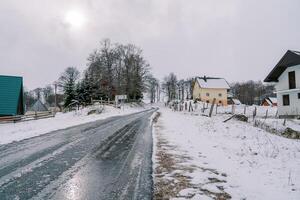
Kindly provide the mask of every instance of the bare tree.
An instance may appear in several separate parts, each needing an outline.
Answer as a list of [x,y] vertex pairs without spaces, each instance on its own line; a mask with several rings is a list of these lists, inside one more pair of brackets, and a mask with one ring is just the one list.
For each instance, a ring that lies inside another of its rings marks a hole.
[[33,90],[33,92],[34,92],[37,99],[38,99],[39,101],[42,96],[42,88],[39,87]]
[[29,91],[25,89],[24,94],[24,98],[25,102],[26,110],[32,106],[36,100],[34,94],[34,92],[33,91]]
[[162,85],[163,88],[166,92],[168,97],[168,101],[174,100],[176,97],[177,82],[177,78],[175,74],[174,73],[170,73],[169,75],[165,77]]
[[84,81],[89,82],[93,89],[91,91],[93,98],[113,99],[115,95],[120,94],[126,94],[130,100],[138,100],[143,98],[143,93],[146,89],[145,85],[146,81],[146,78],[149,73],[149,65],[142,55],[142,50],[131,44],[126,45],[116,44],[111,44],[109,40],[104,40],[101,44],[100,48],[96,50],[89,56],[88,61],[89,61],[88,66],[87,72],[89,79],[84,76]]
[[249,105],[256,104],[260,104],[262,100],[266,97],[274,96],[274,85],[265,85],[260,81],[254,82],[256,81],[249,81],[245,82],[239,82],[231,84],[231,90],[234,96],[239,99],[242,103]]
[[159,88],[159,81],[155,78],[152,76],[150,76],[146,79],[148,79],[147,82],[147,89],[150,96],[150,102],[153,103],[156,101],[158,92],[157,91]]
[[51,85],[47,85],[46,87],[42,88],[42,90],[43,96],[46,102],[49,103],[50,103],[49,100],[50,95],[54,94],[53,93],[53,87],[52,89]]

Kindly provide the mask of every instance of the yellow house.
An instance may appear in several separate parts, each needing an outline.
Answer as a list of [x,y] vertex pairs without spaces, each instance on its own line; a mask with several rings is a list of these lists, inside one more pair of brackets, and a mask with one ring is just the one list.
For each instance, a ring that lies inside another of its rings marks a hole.
[[212,103],[214,98],[216,99],[216,104],[227,106],[227,94],[230,88],[230,87],[226,80],[222,78],[215,78],[207,77],[203,76],[205,77],[200,77],[196,78],[195,84],[193,90],[193,98],[194,100],[198,100],[209,103]]

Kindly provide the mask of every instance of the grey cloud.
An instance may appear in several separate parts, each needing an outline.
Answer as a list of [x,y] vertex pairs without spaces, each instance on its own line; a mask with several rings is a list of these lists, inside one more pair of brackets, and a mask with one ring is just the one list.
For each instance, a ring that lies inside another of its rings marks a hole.
[[[144,49],[144,55],[149,61],[153,69],[153,73],[160,78],[172,71],[182,78],[195,75],[201,75],[222,76],[231,82],[252,79],[257,80],[262,79],[276,63],[287,49],[300,50],[300,28],[297,24],[300,17],[300,0],[250,0],[244,1],[230,0],[226,1],[210,0],[121,0],[89,0],[85,1],[57,0],[46,1],[34,0],[1,0],[0,5],[0,57],[1,61],[0,74],[23,75],[28,88],[32,88],[53,82],[66,66],[76,66],[83,70],[86,64],[86,58],[91,51],[98,46],[100,40],[104,38],[110,38],[115,42],[132,42]],[[87,23],[79,30],[74,30],[63,21],[65,13],[74,8],[82,10],[87,19]]]

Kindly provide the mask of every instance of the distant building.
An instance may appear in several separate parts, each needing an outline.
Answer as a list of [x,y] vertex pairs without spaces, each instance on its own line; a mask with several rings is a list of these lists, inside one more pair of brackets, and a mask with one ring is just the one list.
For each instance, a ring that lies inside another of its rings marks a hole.
[[263,106],[277,106],[277,98],[275,97],[267,97],[265,98],[264,98],[261,104]]
[[228,104],[231,105],[242,105],[242,104],[239,99],[233,98],[228,98]]
[[196,99],[204,102],[211,103],[212,103],[214,98],[216,99],[216,104],[224,105],[228,105],[227,99],[227,95],[230,88],[229,84],[227,82],[224,78],[215,78],[209,77],[203,76],[205,77],[197,77],[195,81],[195,84],[193,88],[193,99],[196,100]]
[[228,92],[227,95],[227,99],[228,105],[242,105],[241,101],[237,98],[234,98],[234,95],[230,92]]
[[0,75],[0,116],[6,116],[23,115],[24,113],[24,108],[23,87],[23,78],[21,77]]
[[267,82],[274,82],[276,83],[275,87],[277,95],[278,107],[278,113],[281,118],[287,116],[292,117],[300,115],[300,52],[288,50],[269,74],[264,81]]
[[41,102],[42,101],[38,99],[28,111],[41,112],[43,112],[48,111],[48,107],[44,104]]

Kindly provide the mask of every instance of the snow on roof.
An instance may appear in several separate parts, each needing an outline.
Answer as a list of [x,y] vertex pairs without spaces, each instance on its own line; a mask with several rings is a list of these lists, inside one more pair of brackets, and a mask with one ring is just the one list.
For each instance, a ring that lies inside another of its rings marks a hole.
[[300,52],[298,51],[291,51],[298,55],[300,55]]
[[45,104],[42,103],[41,100],[37,100],[34,104],[29,110],[30,111],[37,111],[35,112],[40,111],[48,111],[48,109]]
[[200,77],[202,78],[197,78],[197,81],[199,85],[201,88],[205,88],[218,89],[218,88],[225,89],[230,89],[230,87],[227,82],[224,78],[204,78]]
[[272,105],[272,102],[267,98],[265,99],[268,104],[271,105]]
[[235,105],[241,105],[241,104],[240,100],[236,99],[232,99]]
[[273,103],[277,103],[277,98],[273,97],[269,97],[270,101]]

